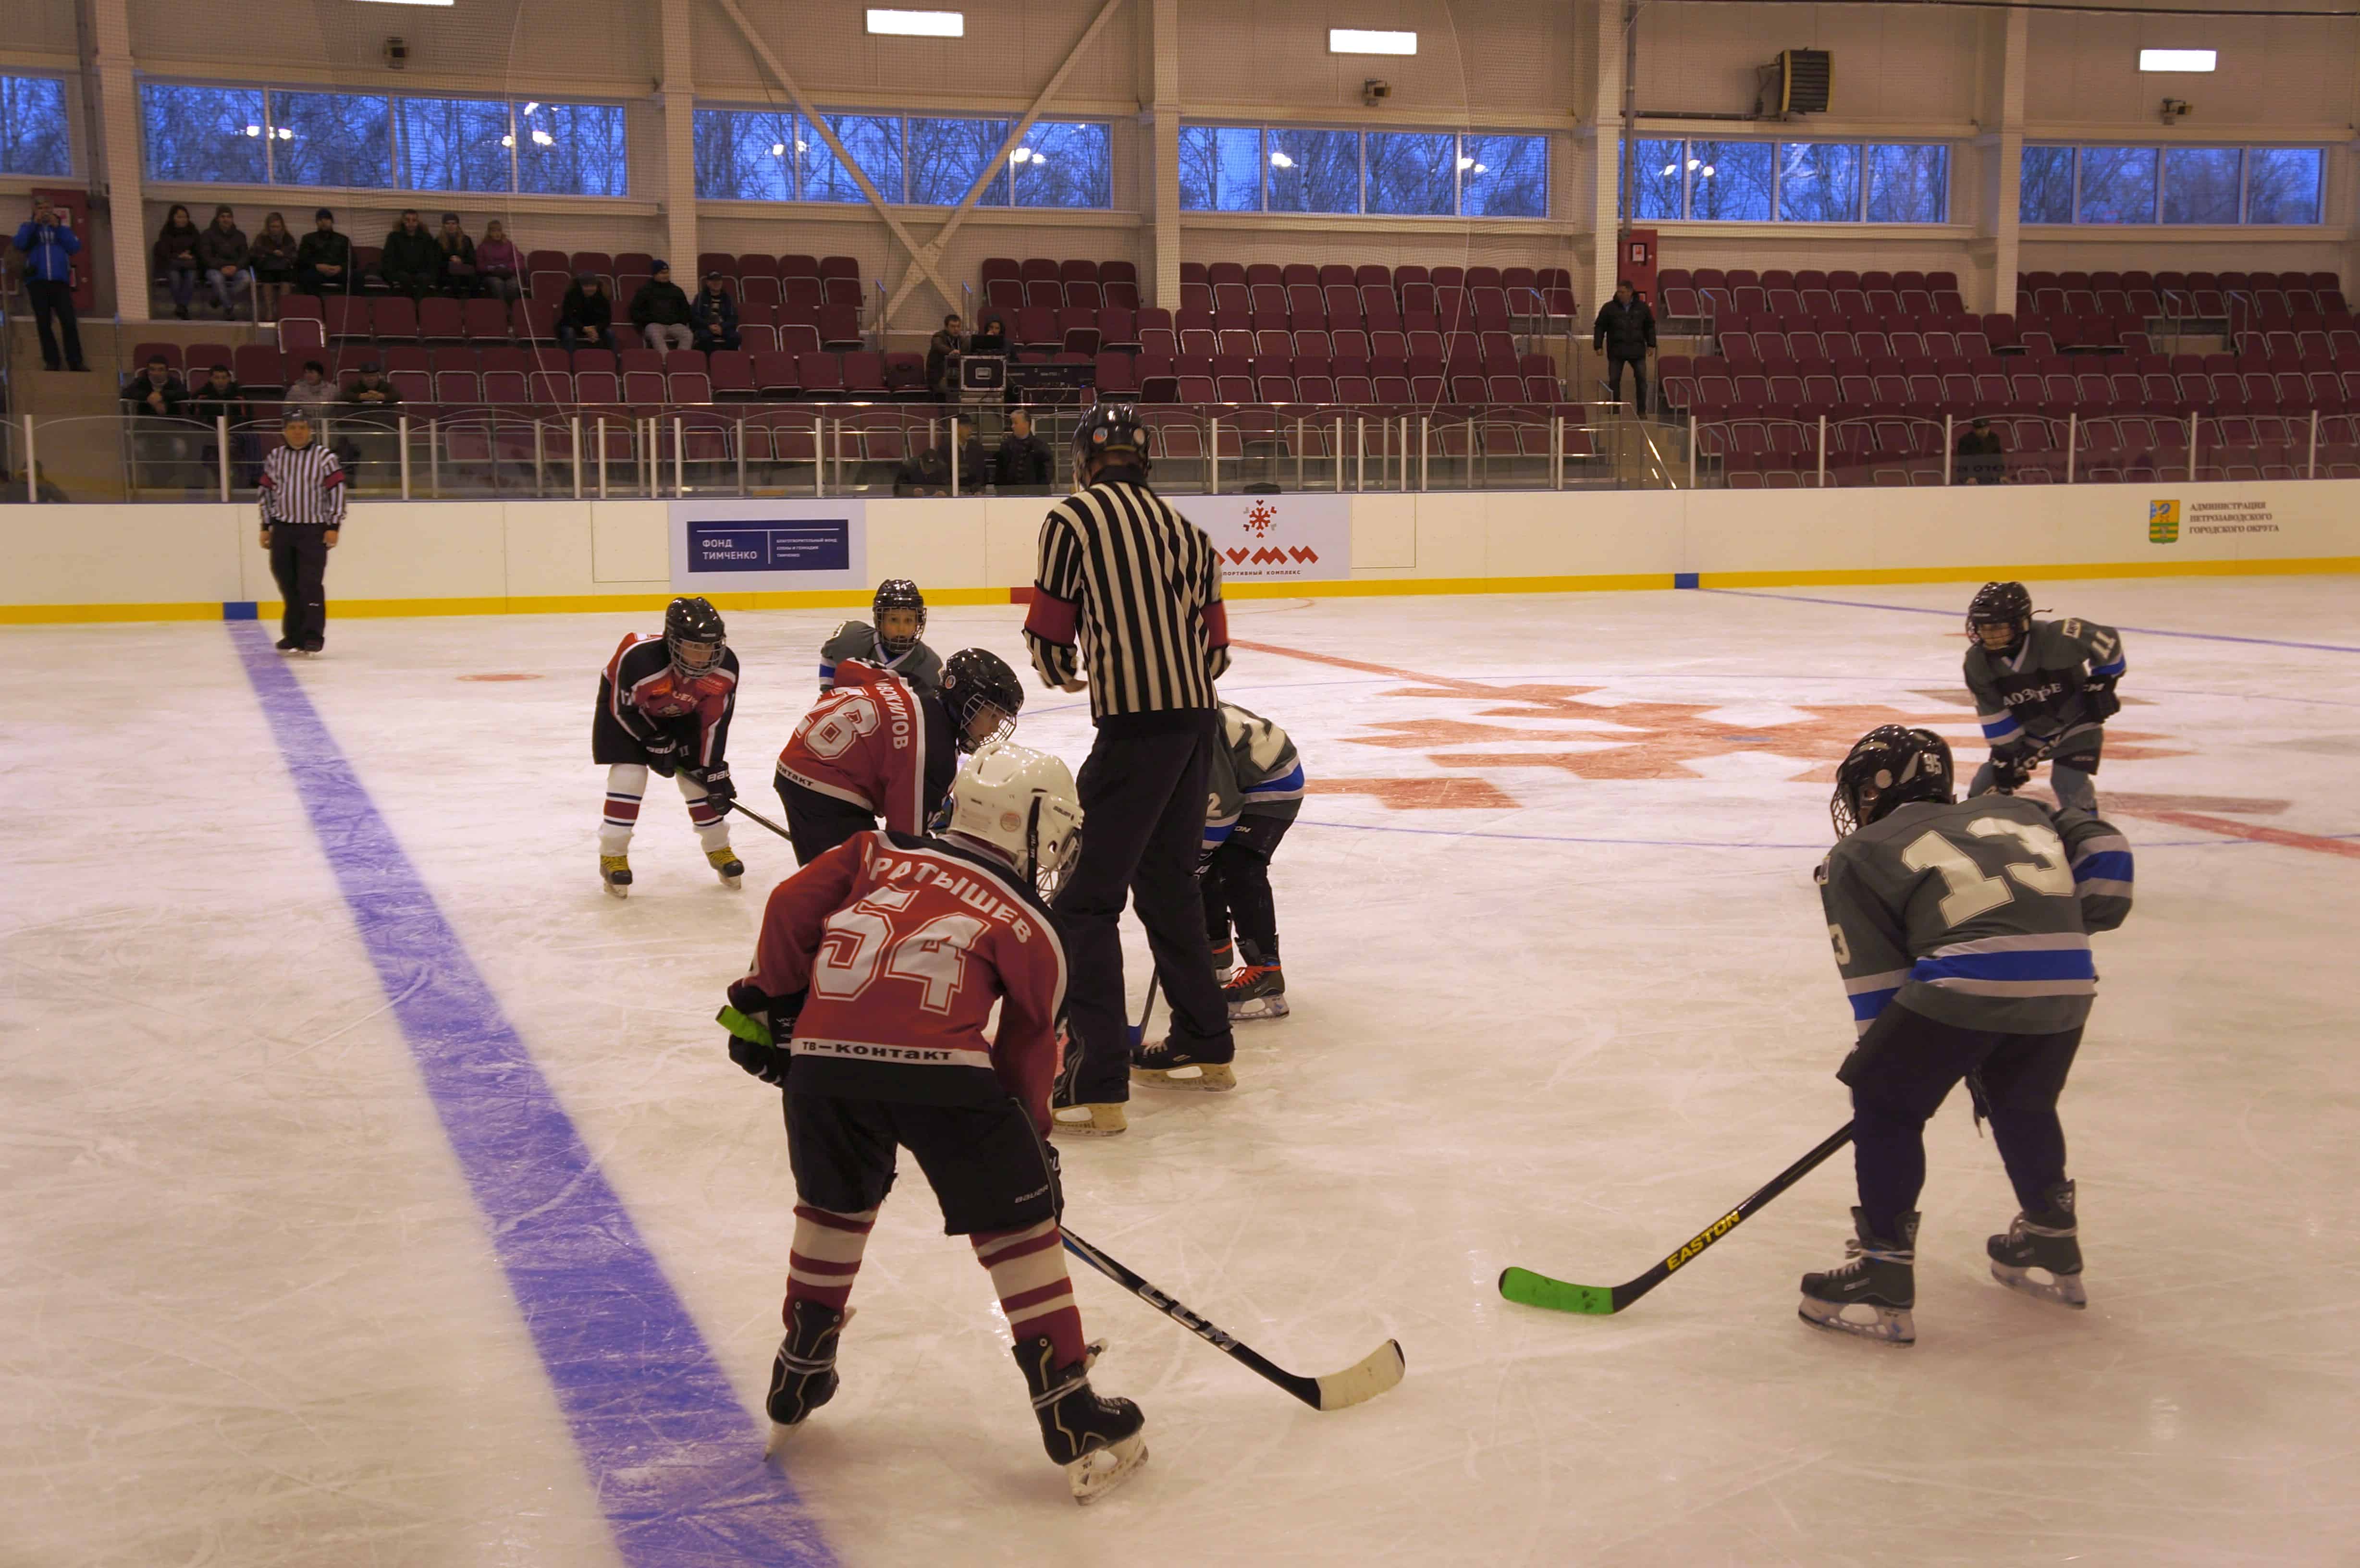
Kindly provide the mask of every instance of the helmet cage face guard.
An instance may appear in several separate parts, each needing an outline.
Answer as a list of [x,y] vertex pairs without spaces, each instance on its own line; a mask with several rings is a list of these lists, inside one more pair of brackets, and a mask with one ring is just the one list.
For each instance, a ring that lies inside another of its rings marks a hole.
[[[1979,645],[1993,652],[2010,652],[2030,629],[2032,608],[2029,593],[2020,583],[1986,583],[1972,598],[1966,617],[1966,634]],[[2006,641],[1994,647],[1982,637],[1983,626],[2006,626],[2010,632]]]
[[[1841,765],[1830,801],[1831,822],[1840,841],[1900,806],[1916,800],[1950,800],[1953,773],[1948,743],[1931,730],[1889,726],[1902,733],[1871,741],[1877,732],[1863,738]],[[1894,757],[1906,739],[1913,743],[1904,761]]]
[[[912,581],[905,579],[889,579],[879,585],[872,599],[872,626],[878,645],[890,658],[898,659],[907,653],[923,637],[928,614],[923,595]],[[915,629],[907,637],[888,637],[884,623],[886,613],[896,610],[913,613],[916,618]]]
[[1077,857],[1078,833],[1069,833],[1051,849],[1054,858],[1044,859],[1041,835],[1042,795],[1036,792],[1032,797],[1027,817],[1025,873],[1044,898],[1054,900]]
[[668,635],[666,638],[671,662],[675,672],[684,679],[693,679],[711,672],[719,665],[726,639],[704,640]]

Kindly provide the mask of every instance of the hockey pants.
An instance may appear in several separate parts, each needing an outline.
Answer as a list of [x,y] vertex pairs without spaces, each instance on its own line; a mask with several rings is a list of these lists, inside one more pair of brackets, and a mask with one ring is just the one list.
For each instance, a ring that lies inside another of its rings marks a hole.
[[[2049,761],[2051,786],[2060,806],[2096,813],[2096,800],[2092,774],[2070,759],[2053,758]],[[1995,772],[1992,763],[1986,761],[1972,778],[1969,792],[1970,798],[1990,793],[1994,786]]]
[[[638,820],[650,769],[641,764],[619,763],[610,766],[600,838],[601,855],[621,855],[626,854]],[[674,776],[687,804],[689,816],[705,850],[708,852],[727,847],[729,840],[727,821],[707,805],[705,787],[683,771]]]
[[1241,956],[1249,964],[1273,964],[1280,961],[1274,902],[1269,875],[1271,861],[1292,820],[1251,812],[1240,816],[1228,838],[1207,857],[1199,882],[1208,939],[1216,948],[1228,942],[1233,921]]

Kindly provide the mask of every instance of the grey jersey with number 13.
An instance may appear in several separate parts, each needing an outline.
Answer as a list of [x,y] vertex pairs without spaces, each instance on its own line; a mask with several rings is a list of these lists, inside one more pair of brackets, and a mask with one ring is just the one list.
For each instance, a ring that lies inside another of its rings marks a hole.
[[2059,1033],[2085,1022],[2097,984],[2088,932],[2118,924],[2129,903],[2129,846],[2113,828],[2087,813],[2069,812],[2057,820],[2030,799],[1988,795],[1955,803],[1910,802],[1839,842],[1821,867],[1821,895],[1830,938],[1858,1026],[1863,1032],[1889,1002],[1959,1028],[2017,1033]]

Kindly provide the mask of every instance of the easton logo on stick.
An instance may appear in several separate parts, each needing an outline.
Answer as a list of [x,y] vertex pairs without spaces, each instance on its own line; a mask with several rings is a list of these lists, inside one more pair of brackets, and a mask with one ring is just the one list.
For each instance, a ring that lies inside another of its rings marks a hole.
[[1666,1269],[1676,1269],[1717,1240],[1738,1224],[1743,1216],[1740,1212],[1733,1210],[1715,1222],[1665,1260]]

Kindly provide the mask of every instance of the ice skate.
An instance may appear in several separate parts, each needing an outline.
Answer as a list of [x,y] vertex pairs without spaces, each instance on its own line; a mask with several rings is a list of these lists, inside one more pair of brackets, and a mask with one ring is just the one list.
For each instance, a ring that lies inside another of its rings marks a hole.
[[603,887],[609,895],[617,898],[627,898],[634,877],[625,855],[607,855],[603,854],[600,857],[600,875]]
[[1233,942],[1228,938],[1212,943],[1211,953],[1216,978],[1225,983],[1229,979],[1236,966],[1236,951]]
[[1284,995],[1284,983],[1281,966],[1275,963],[1262,964],[1250,963],[1229,979],[1224,987],[1229,1018],[1233,1021],[1284,1018],[1290,1011]]
[[791,1303],[791,1325],[774,1357],[766,1408],[773,1427],[766,1455],[775,1453],[782,1437],[831,1399],[839,1386],[835,1366],[839,1334],[853,1313],[851,1310],[837,1310],[807,1300]]
[[1107,1138],[1120,1135],[1127,1131],[1127,1112],[1123,1103],[1088,1103],[1060,1105],[1052,1109],[1052,1135],[1087,1138]]
[[1133,1054],[1131,1074],[1132,1082],[1187,1091],[1223,1092],[1233,1090],[1236,1084],[1233,1068],[1229,1061],[1214,1062],[1194,1054],[1188,1047],[1175,1044],[1168,1037]]
[[707,852],[708,862],[716,872],[723,886],[735,890],[741,886],[745,867],[727,845]]
[[[1914,1344],[1914,1242],[1919,1217],[1915,1212],[1899,1216],[1897,1239],[1873,1236],[1862,1210],[1852,1210],[1858,1238],[1846,1242],[1847,1263],[1834,1269],[1804,1275],[1798,1315],[1812,1326],[1903,1347]],[[1852,1308],[1867,1308],[1874,1315],[1868,1318],[1844,1315]]]
[[314,638],[302,642],[300,646],[298,651],[307,658],[317,658],[325,652],[322,639]]
[[1048,1456],[1065,1469],[1076,1503],[1087,1505],[1117,1486],[1147,1460],[1142,1413],[1132,1400],[1098,1397],[1088,1384],[1088,1369],[1102,1345],[1091,1345],[1083,1360],[1056,1367],[1054,1345],[1044,1335],[1017,1343],[1013,1349],[1028,1385]]
[[299,640],[290,637],[282,637],[274,643],[275,649],[281,653],[288,653],[299,650]]
[[1987,1245],[1994,1279],[2038,1300],[2077,1310],[2086,1309],[2087,1296],[2081,1281],[2082,1261],[2078,1245],[2074,1183],[2067,1181],[2050,1191],[2049,1208],[2038,1214],[2019,1213],[2005,1235],[1991,1236]]

